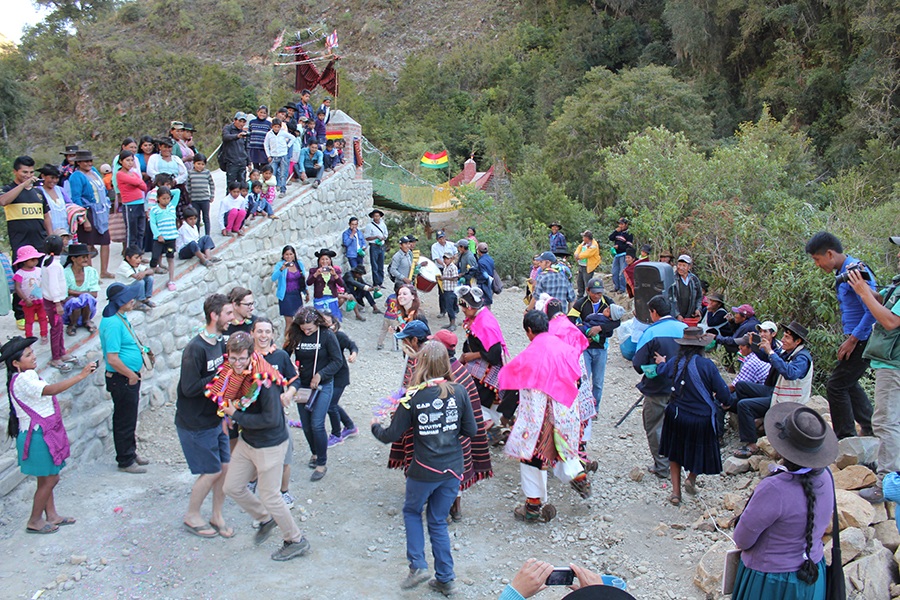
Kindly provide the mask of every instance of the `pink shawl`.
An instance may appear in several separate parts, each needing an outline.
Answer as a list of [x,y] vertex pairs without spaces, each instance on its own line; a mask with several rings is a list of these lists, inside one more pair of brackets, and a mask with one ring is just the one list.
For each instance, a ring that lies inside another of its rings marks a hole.
[[560,313],[551,318],[549,324],[549,333],[557,337],[567,344],[573,347],[580,354],[588,347],[589,343],[585,336],[568,318]]
[[499,342],[502,346],[504,354],[508,353],[504,337],[498,322],[494,314],[489,310],[483,307],[475,316],[471,323],[470,328],[471,333],[482,343],[486,351]]
[[535,337],[526,349],[504,366],[499,372],[499,388],[516,390],[527,389],[538,389],[568,408],[572,406],[578,392],[576,384],[581,375],[581,371],[578,360],[578,355],[572,347],[550,333],[542,333]]

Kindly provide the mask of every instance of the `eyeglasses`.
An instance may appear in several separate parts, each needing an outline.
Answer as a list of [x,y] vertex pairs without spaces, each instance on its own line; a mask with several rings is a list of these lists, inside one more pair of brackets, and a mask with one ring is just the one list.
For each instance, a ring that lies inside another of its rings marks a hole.
[[242,302],[238,304],[241,306],[247,307],[251,307],[255,306],[255,302],[251,302],[247,303]]
[[244,357],[230,356],[228,361],[233,364],[245,364],[249,362],[251,358],[249,355]]

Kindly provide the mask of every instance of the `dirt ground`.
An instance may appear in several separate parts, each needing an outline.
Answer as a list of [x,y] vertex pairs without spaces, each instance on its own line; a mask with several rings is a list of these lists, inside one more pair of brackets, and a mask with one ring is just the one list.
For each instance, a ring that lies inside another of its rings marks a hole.
[[[27,482],[4,501],[0,533],[0,598],[33,598],[43,589],[43,597],[106,599],[304,598],[314,599],[441,597],[424,586],[407,592],[398,588],[407,568],[401,509],[404,491],[403,473],[386,469],[388,447],[375,440],[368,430],[372,406],[399,386],[403,364],[402,353],[374,350],[382,318],[368,313],[368,322],[346,320],[344,329],[362,348],[342,403],[361,430],[360,435],[330,450],[328,475],[318,483],[309,482],[308,447],[300,429],[292,429],[295,448],[291,492],[297,500],[293,513],[312,546],[311,554],[282,564],[268,557],[281,544],[278,532],[260,547],[254,546],[250,518],[228,499],[224,514],[237,531],[235,539],[199,539],[184,532],[180,526],[193,479],[187,468],[173,427],[174,401],[143,413],[138,427],[140,453],[154,460],[145,476],[117,473],[112,457],[88,464],[74,464],[64,470],[55,498],[60,514],[78,518],[78,523],[47,536],[24,534],[34,482]],[[511,510],[521,501],[518,463],[493,449],[494,478],[479,483],[463,495],[464,521],[450,526],[460,598],[496,598],[527,557],[538,557],[561,567],[575,561],[596,571],[621,576],[637,599],[706,597],[692,582],[697,562],[710,545],[725,535],[693,529],[707,501],[711,507],[722,492],[742,485],[740,478],[700,477],[701,493],[695,498],[688,496],[680,509],[668,505],[669,484],[648,474],[638,483],[627,477],[632,467],[650,464],[639,408],[617,430],[613,426],[638,397],[634,385],[639,379],[613,340],[605,379],[604,396],[588,452],[601,463],[593,479],[594,496],[587,501],[551,476],[550,494],[559,516],[549,524],[527,524],[514,521]],[[494,307],[513,355],[528,343],[522,329],[522,293],[513,287],[497,297]],[[433,331],[447,322],[437,319],[437,299],[433,292],[422,298]],[[538,598],[555,599],[566,595],[564,587],[542,591]],[[662,522],[672,529],[655,530]]]

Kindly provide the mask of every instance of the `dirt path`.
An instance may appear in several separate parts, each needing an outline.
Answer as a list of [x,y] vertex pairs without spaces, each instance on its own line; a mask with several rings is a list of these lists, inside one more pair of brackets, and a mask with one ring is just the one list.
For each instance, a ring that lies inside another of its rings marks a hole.
[[[291,492],[297,500],[293,512],[313,548],[309,556],[282,564],[271,561],[268,556],[281,543],[277,534],[261,547],[253,546],[249,517],[228,499],[224,512],[239,534],[233,539],[202,540],[184,533],[180,526],[192,482],[172,425],[175,401],[144,413],[138,429],[140,453],[153,459],[148,475],[136,476],[116,472],[112,458],[64,469],[56,497],[61,514],[78,517],[78,523],[49,536],[25,535],[24,528],[34,483],[28,483],[5,500],[0,528],[0,597],[29,598],[46,587],[43,597],[106,599],[221,598],[397,599],[440,596],[424,587],[410,591],[398,590],[407,568],[401,510],[404,488],[402,473],[385,469],[388,449],[368,433],[372,405],[399,385],[403,361],[401,353],[374,350],[381,319],[370,314],[366,323],[348,320],[344,329],[360,346],[361,352],[342,403],[360,428],[360,435],[330,450],[327,478],[315,484],[308,481],[308,448],[300,429],[292,429],[295,447]],[[701,498],[710,504],[726,488],[721,477],[701,477],[702,493],[679,508],[668,506],[668,484],[648,474],[640,483],[630,480],[627,472],[649,461],[638,409],[617,430],[612,427],[636,398],[637,376],[613,342],[606,374],[604,398],[588,451],[601,463],[593,478],[594,497],[586,501],[551,476],[550,496],[560,515],[550,524],[529,525],[513,520],[511,510],[521,501],[518,464],[494,449],[494,477],[475,486],[463,496],[464,522],[450,527],[461,598],[496,598],[526,558],[534,556],[561,566],[575,560],[599,572],[620,575],[637,598],[704,598],[692,581],[697,562],[707,548],[723,535],[691,529],[704,510]],[[520,352],[528,341],[521,329],[521,293],[512,289],[497,297],[495,309],[512,353]],[[445,322],[438,320],[434,293],[424,296],[424,306],[433,330]],[[566,595],[563,588],[542,591],[538,598],[555,599]],[[655,531],[661,522],[673,527],[667,531]]]

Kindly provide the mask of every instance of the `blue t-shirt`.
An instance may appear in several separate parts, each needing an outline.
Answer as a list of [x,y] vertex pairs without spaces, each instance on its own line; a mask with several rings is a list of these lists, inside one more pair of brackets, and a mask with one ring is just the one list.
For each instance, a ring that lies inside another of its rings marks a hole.
[[[128,328],[130,324],[126,325],[127,316],[121,315],[117,313],[111,317],[102,317],[99,327],[99,335],[104,355],[117,352],[124,365],[136,373],[140,371],[143,365],[141,350]],[[107,363],[105,369],[109,372],[116,371]]]

